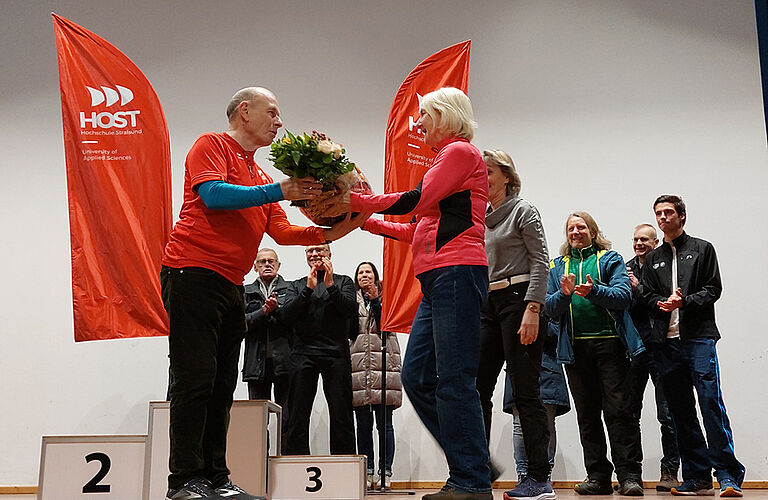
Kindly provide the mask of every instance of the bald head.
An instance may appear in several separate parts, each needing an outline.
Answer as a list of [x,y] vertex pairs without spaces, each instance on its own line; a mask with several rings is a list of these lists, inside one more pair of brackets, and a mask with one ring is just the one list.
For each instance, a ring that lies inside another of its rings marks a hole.
[[276,100],[274,93],[267,89],[262,87],[247,87],[236,92],[231,99],[226,109],[227,118],[231,122],[235,118],[237,108],[242,102],[251,101],[265,101],[269,99]]

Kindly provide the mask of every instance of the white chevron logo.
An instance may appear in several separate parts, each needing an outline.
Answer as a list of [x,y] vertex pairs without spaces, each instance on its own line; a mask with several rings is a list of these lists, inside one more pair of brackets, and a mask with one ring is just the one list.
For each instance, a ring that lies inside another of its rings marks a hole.
[[101,90],[87,86],[86,87],[90,93],[92,103],[92,107],[96,106],[105,102],[106,100],[106,106],[111,106],[119,101],[121,106],[126,104],[133,100],[134,96],[133,92],[127,88],[119,85],[115,85],[116,90],[112,88],[104,86],[100,86]]

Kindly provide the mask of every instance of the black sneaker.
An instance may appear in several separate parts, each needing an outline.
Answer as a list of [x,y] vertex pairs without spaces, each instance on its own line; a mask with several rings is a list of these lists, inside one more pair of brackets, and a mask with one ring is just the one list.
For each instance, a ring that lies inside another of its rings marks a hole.
[[493,500],[493,496],[492,492],[482,493],[476,493],[458,490],[456,490],[451,487],[446,485],[438,492],[424,495],[422,496],[422,500]]
[[240,487],[236,485],[228,478],[227,481],[220,486],[216,487],[214,491],[218,498],[236,500],[267,500],[266,497],[250,495],[250,494]]
[[677,487],[672,487],[671,490],[672,495],[679,496],[714,496],[714,491],[712,481],[687,479]]
[[583,482],[579,483],[573,487],[575,492],[581,495],[610,495],[614,492],[610,481],[601,481],[588,478]]
[[182,487],[174,489],[168,489],[166,496],[166,500],[191,500],[220,499],[221,497],[215,493],[211,486],[210,482],[204,479],[191,479],[185,483]]

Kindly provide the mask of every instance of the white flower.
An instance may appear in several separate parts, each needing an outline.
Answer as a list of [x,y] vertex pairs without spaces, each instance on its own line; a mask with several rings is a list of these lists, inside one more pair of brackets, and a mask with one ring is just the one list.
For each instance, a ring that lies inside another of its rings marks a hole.
[[326,140],[320,140],[322,141],[318,141],[317,150],[325,154],[332,153],[334,145],[332,141]]
[[339,144],[334,143],[332,149],[334,157],[334,158],[338,159],[341,155],[343,147]]

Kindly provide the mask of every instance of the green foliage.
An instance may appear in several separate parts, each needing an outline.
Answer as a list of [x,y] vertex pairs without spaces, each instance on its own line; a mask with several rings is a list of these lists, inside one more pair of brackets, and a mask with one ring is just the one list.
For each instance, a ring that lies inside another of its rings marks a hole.
[[[335,144],[323,134],[313,131],[312,135],[305,134],[295,135],[287,130],[286,135],[271,144],[271,152],[269,158],[273,161],[275,168],[289,176],[298,178],[313,177],[319,182],[332,184],[338,176],[354,170],[355,165],[344,155],[345,151],[340,144]],[[318,149],[319,144],[331,152],[324,152]]]

